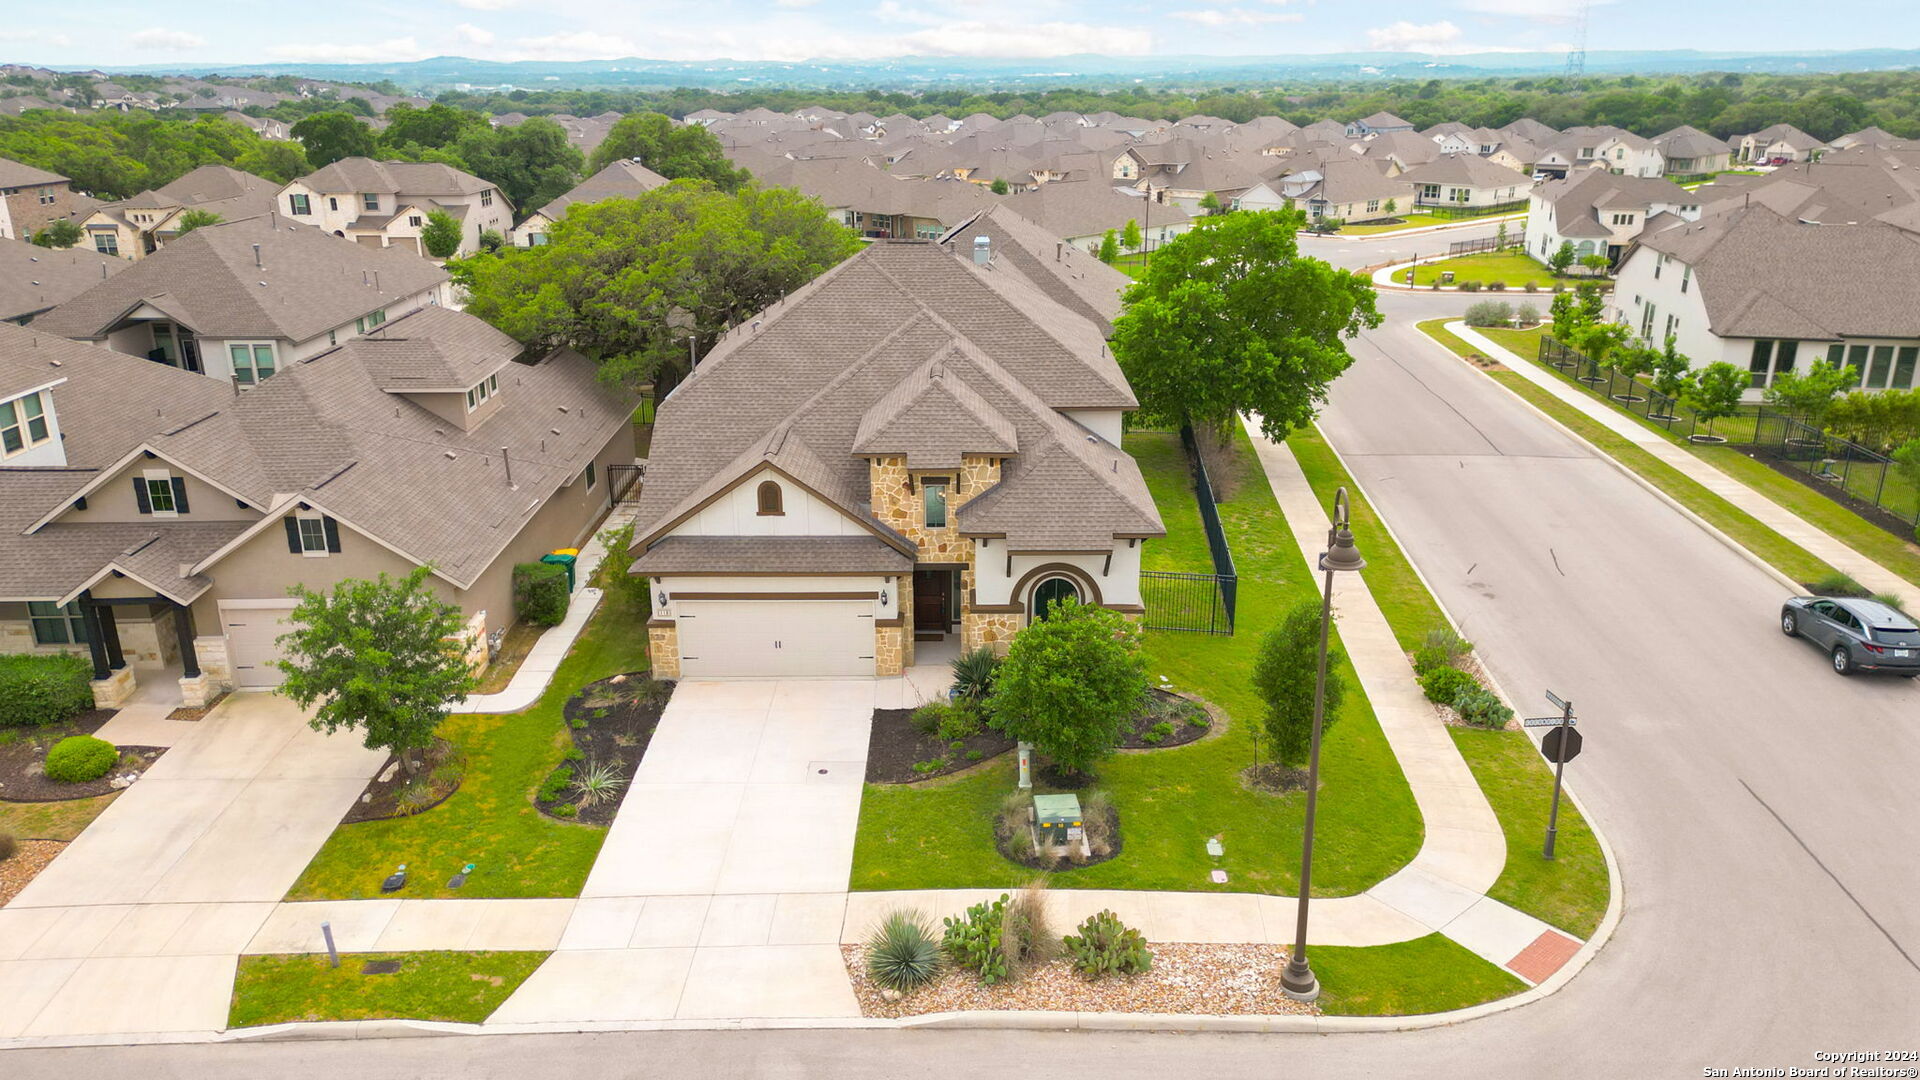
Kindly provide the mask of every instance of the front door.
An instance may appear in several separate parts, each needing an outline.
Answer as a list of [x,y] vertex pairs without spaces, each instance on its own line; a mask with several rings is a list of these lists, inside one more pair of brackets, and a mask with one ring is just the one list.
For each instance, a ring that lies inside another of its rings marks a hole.
[[945,569],[930,570],[916,570],[914,577],[914,630],[916,634],[945,634],[949,628],[950,594],[953,572]]

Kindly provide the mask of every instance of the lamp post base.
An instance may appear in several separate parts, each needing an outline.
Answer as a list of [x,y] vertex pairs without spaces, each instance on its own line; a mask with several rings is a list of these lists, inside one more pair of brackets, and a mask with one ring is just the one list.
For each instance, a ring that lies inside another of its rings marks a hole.
[[1294,1001],[1313,1002],[1320,996],[1321,988],[1314,973],[1305,964],[1297,965],[1290,964],[1283,972],[1281,983],[1281,990],[1284,996]]

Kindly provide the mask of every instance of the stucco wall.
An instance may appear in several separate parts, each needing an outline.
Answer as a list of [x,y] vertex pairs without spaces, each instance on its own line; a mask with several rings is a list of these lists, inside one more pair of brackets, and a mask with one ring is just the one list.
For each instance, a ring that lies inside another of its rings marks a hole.
[[[799,485],[770,469],[757,470],[705,508],[672,530],[672,535],[697,536],[847,536],[869,535],[868,530],[829,504],[811,495]],[[778,483],[782,494],[782,514],[761,516],[758,511],[758,489],[763,482]]]
[[[188,522],[255,521],[262,515],[259,509],[243,509],[237,505],[235,497],[205,482],[163,459],[147,458],[143,454],[88,495],[86,510],[70,508],[58,519],[63,522],[118,522],[162,520]],[[132,479],[150,471],[161,471],[183,479],[187,496],[188,512],[167,519],[139,513]]]

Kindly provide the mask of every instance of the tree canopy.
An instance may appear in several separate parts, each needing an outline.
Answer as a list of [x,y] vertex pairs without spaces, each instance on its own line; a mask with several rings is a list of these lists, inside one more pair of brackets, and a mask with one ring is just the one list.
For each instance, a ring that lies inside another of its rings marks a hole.
[[309,163],[317,169],[348,157],[375,155],[378,148],[374,132],[368,125],[346,112],[333,111],[312,114],[291,126],[290,133],[302,143]]
[[635,159],[648,168],[671,180],[688,179],[707,180],[723,190],[734,190],[750,177],[746,170],[737,168],[726,159],[718,139],[700,125],[675,125],[665,114],[645,112],[625,116],[615,123],[588,163],[588,172],[595,172],[618,160]]
[[1305,216],[1298,211],[1263,211],[1199,219],[1192,230],[1157,250],[1144,278],[1129,288],[1113,336],[1114,353],[1141,402],[1141,420],[1220,431],[1242,413],[1258,413],[1264,433],[1276,440],[1311,421],[1331,382],[1353,362],[1345,342],[1363,329],[1380,325],[1373,288],[1364,278],[1299,253],[1296,236]]
[[990,711],[995,725],[1011,738],[1032,743],[1035,749],[1061,767],[1076,772],[1085,772],[1111,753],[1146,695],[1147,682],[1140,650],[1141,630],[1116,613],[1068,598],[1049,609],[1045,618],[1035,621],[1015,637],[993,684]]
[[229,165],[281,184],[309,171],[299,145],[267,140],[246,126],[220,118],[175,112],[157,114],[112,112],[81,114],[34,109],[16,117],[0,115],[0,156],[70,177],[74,188],[102,199],[120,199],[163,186],[198,167],[211,164]]
[[728,327],[763,309],[859,249],[854,233],[831,220],[817,201],[788,189],[747,186],[732,194],[697,181],[678,181],[635,198],[618,198],[575,207],[550,231],[547,244],[529,248],[507,248],[454,263],[455,277],[471,292],[467,309],[525,343],[548,346],[569,345],[602,364],[603,376],[637,385],[662,374],[670,381],[686,370],[689,334],[703,355]]
[[192,208],[182,213],[174,222],[175,235],[185,235],[199,228],[220,223],[223,219],[221,215],[215,212],[199,208]]
[[465,136],[456,147],[468,170],[498,185],[511,204],[523,215],[571,189],[577,181],[584,159],[579,149],[573,146],[564,128],[550,119],[535,117],[496,132],[488,129]]

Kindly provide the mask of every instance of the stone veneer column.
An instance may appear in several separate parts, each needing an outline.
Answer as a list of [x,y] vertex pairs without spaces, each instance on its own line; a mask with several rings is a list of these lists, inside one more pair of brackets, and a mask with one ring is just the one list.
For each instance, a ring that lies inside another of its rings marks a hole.
[[904,670],[903,636],[910,644],[911,635],[905,626],[880,624],[875,627],[876,638],[875,673],[878,677],[900,676]]
[[653,678],[665,680],[679,679],[680,675],[680,661],[677,639],[677,625],[672,619],[656,619],[648,622],[650,664]]

